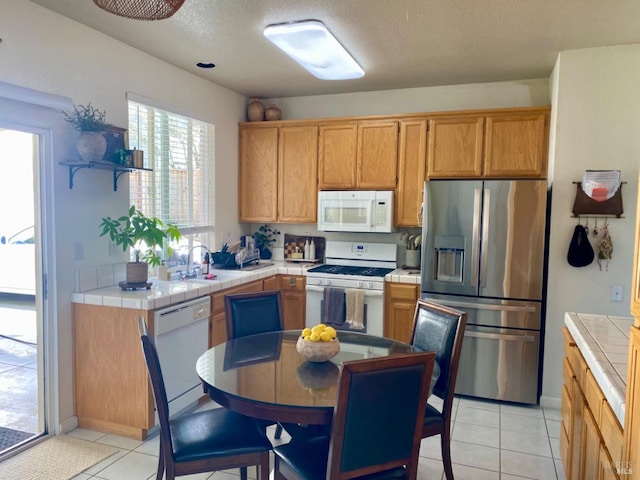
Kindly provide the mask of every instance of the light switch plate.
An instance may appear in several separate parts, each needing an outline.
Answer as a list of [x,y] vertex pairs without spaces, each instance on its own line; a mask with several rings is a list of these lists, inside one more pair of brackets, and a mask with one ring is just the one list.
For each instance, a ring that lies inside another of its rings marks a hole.
[[611,301],[616,302],[622,302],[623,300],[623,286],[619,285],[612,285],[611,290]]

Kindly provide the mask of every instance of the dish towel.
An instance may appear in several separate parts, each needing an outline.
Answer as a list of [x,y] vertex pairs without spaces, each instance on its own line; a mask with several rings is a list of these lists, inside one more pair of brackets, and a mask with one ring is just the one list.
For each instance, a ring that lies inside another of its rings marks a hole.
[[363,319],[364,315],[364,298],[365,294],[364,290],[358,289],[345,289],[346,305],[346,322],[354,329],[364,329]]
[[344,322],[345,296],[345,290],[341,288],[325,288],[323,293],[324,301],[323,323],[328,324],[337,324],[342,325]]

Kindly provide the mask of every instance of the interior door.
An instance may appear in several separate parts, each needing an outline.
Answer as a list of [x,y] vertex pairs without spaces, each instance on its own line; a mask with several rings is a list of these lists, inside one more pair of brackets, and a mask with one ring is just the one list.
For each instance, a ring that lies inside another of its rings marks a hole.
[[426,182],[423,222],[422,257],[422,292],[441,293],[475,296],[478,292],[478,286],[480,218],[482,201],[482,182],[466,180]]
[[541,300],[542,294],[547,187],[546,181],[530,180],[505,181],[484,181],[482,216],[479,295],[485,297],[509,298],[531,300]]

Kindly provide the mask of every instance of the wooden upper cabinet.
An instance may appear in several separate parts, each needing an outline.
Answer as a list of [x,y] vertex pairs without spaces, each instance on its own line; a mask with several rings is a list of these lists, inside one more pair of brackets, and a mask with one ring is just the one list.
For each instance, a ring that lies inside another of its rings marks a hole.
[[367,189],[394,189],[396,185],[398,154],[398,121],[364,121],[356,122],[330,123],[319,125],[319,189],[346,189],[350,188]]
[[428,155],[427,159],[428,168],[427,177],[432,178],[477,177],[482,176],[482,154],[484,123],[484,117],[480,116],[462,115],[464,116],[440,117],[429,120]]
[[397,181],[398,143],[398,121],[377,121],[375,122],[358,122],[357,174],[357,181],[355,186],[359,188],[380,189],[395,189]]
[[351,123],[327,124],[319,126],[319,168],[318,173],[320,189],[335,189],[350,188],[356,184],[356,158],[358,129],[357,122]]
[[239,131],[239,222],[261,222],[315,223],[317,215],[317,171],[318,131],[316,125],[297,125],[299,126],[241,127]]
[[294,223],[315,223],[317,219],[317,185],[318,131],[317,125],[301,126],[281,127],[279,134],[278,157],[278,221]]
[[265,128],[241,128],[239,142],[239,221],[244,222],[272,222],[277,220],[277,210],[278,194],[277,190],[278,160],[278,127],[269,127]]
[[418,217],[423,197],[423,189],[426,173],[427,119],[422,119],[400,121],[400,131],[398,163],[398,183],[395,201],[395,225],[402,227],[419,227]]
[[549,113],[545,112],[514,114],[491,115],[486,117],[486,127],[484,147],[484,177],[520,177],[547,178],[548,123]]

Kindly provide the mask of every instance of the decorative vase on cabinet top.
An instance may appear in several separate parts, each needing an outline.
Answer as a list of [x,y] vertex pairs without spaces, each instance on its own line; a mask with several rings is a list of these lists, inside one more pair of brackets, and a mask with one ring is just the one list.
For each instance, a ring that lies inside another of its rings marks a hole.
[[264,121],[265,109],[264,105],[260,102],[258,98],[252,98],[249,103],[247,110],[247,114],[249,122]]
[[265,110],[265,116],[266,120],[271,121],[280,120],[282,117],[282,113],[280,109],[274,104],[273,104]]

